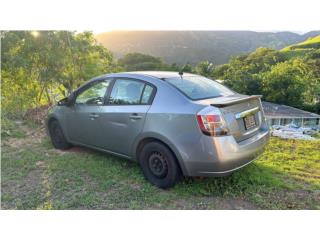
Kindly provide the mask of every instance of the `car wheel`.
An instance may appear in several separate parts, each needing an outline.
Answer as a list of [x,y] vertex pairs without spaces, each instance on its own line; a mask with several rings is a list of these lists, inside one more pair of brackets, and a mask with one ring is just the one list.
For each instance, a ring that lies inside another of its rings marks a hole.
[[56,149],[60,149],[63,150],[71,148],[72,146],[67,140],[64,135],[61,127],[57,120],[55,120],[50,123],[49,128],[50,137],[53,145]]
[[181,177],[181,171],[173,154],[166,146],[158,142],[150,142],[145,145],[139,155],[139,162],[145,177],[148,180],[153,184],[159,187],[164,189],[169,188],[174,186]]

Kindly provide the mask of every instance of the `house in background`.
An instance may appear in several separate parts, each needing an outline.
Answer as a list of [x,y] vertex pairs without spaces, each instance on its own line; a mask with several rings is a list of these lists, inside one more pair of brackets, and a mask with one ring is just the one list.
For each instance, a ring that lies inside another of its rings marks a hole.
[[262,104],[267,121],[269,125],[269,126],[276,125],[286,125],[291,123],[295,124],[300,127],[309,127],[320,126],[320,115],[302,110],[292,107],[284,105],[281,105],[263,101]]

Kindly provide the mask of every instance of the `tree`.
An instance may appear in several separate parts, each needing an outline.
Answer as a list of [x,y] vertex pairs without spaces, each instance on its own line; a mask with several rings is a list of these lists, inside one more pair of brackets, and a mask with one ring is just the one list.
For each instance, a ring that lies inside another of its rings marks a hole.
[[289,61],[279,63],[272,67],[271,71],[264,74],[263,83],[263,91],[266,100],[283,104],[294,106],[303,106],[303,95],[306,89],[306,85],[304,82],[304,77],[307,69],[302,59],[296,59],[291,62]]
[[285,61],[285,58],[277,51],[272,49],[266,48],[257,48],[254,52],[247,54],[239,55],[241,56],[232,57],[229,64],[225,64],[217,67],[212,74],[213,77],[225,80],[224,83],[231,88],[236,91],[245,94],[262,94],[262,78],[261,73],[269,71],[271,67],[277,63]]
[[167,69],[170,67],[168,65],[164,64],[162,60],[160,58],[152,57],[154,56],[138,53],[131,53],[127,54],[118,60],[118,63],[123,66],[123,68],[127,71],[134,71],[153,70],[162,70]]
[[105,48],[97,44],[92,32],[86,32],[80,33],[64,31],[43,31],[39,32],[21,31],[10,31],[1,33],[2,43],[1,47],[2,87],[2,102],[4,110],[12,109],[21,112],[30,107],[53,102],[57,98],[68,95],[74,89],[84,82],[95,76],[114,71],[118,69],[113,60],[112,54]]
[[198,63],[195,68],[196,73],[198,73],[200,75],[208,77],[212,75],[214,68],[214,67],[213,63],[211,63],[207,61],[202,61]]
[[186,64],[182,67],[180,71],[190,73],[194,72],[193,71],[193,70],[192,66],[188,63]]
[[306,68],[305,74],[307,89],[304,96],[305,100],[305,103],[311,105],[315,104],[317,105],[317,109],[320,110],[320,49],[317,50],[309,53],[308,53],[303,60],[306,65],[307,70]]

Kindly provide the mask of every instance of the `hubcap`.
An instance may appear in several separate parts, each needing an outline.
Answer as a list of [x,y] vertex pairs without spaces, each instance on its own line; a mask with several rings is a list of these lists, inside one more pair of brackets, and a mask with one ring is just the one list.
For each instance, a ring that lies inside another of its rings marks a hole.
[[158,176],[156,177],[162,178],[166,176],[168,171],[168,168],[166,160],[162,154],[158,152],[153,152],[149,157],[149,167],[153,175]]

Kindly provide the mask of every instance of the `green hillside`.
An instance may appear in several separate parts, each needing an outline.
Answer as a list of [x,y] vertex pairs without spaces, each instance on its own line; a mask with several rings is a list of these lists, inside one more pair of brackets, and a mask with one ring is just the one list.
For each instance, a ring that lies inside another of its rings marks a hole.
[[310,53],[316,49],[320,49],[320,35],[319,35],[315,37],[311,37],[304,41],[284,48],[281,50],[281,54],[282,52],[286,58],[291,58],[295,57],[304,56],[308,53]]
[[283,49],[284,51],[287,50],[305,49],[316,48],[316,49],[320,48],[320,35],[317,36],[309,38],[305,41],[289,46]]

